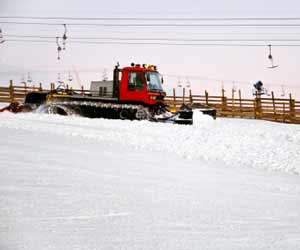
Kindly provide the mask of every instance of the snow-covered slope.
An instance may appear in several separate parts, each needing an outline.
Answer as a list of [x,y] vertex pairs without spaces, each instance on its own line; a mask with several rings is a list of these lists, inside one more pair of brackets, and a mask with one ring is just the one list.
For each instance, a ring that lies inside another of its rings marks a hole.
[[300,249],[300,166],[300,126],[279,124],[262,121],[220,119],[214,120],[196,113],[194,126],[106,120],[101,119],[95,120],[76,117],[65,117],[36,114],[20,114],[0,113],[0,250],[39,249],[154,249]]
[[185,159],[202,160],[207,162],[236,167],[251,167],[300,174],[300,126],[274,123],[263,121],[257,121],[241,119],[220,119],[214,120],[209,116],[203,115],[199,112],[195,111],[194,117],[195,123],[193,126],[183,126],[168,124],[151,123],[146,121],[128,121],[97,119],[88,119],[77,117],[55,117],[46,115],[26,114],[21,114],[17,115],[8,113],[1,114],[0,128],[22,129],[30,132],[37,131],[47,133],[52,136],[65,136],[69,137],[90,139],[108,145],[121,145],[133,150],[140,149],[145,149],[149,152],[159,152],[171,155],[177,155]]

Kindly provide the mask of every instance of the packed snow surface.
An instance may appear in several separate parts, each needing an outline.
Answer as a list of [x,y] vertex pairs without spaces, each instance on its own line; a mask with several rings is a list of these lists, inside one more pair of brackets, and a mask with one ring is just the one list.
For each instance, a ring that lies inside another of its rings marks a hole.
[[6,112],[0,114],[0,250],[39,249],[134,249],[173,249],[300,249],[300,126],[250,120],[228,119],[213,119],[195,111],[193,126],[154,123],[143,121],[124,121],[36,114],[13,114]]

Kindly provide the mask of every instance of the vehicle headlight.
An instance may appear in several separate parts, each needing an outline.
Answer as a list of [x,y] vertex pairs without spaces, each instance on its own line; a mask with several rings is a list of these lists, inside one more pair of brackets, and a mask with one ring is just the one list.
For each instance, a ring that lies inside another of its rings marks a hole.
[[157,96],[150,95],[149,98],[151,100],[156,100],[157,98]]

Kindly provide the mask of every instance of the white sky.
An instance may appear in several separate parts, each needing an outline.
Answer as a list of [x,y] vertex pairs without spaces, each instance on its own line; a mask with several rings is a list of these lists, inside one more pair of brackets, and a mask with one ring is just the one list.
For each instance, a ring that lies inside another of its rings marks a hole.
[[[252,84],[259,80],[263,81],[269,90],[274,90],[277,97],[282,94],[281,86],[283,83],[286,94],[290,92],[300,100],[300,77],[298,73],[300,53],[300,47],[273,47],[273,56],[276,64],[281,65],[275,69],[269,69],[267,41],[262,43],[267,47],[211,47],[193,46],[121,45],[107,45],[67,44],[67,50],[61,55],[62,59],[57,61],[55,40],[52,44],[17,43],[8,41],[0,45],[0,85],[7,85],[10,78],[19,83],[22,75],[30,71],[34,81],[43,82],[45,86],[51,81],[57,81],[57,73],[72,70],[72,64],[77,69],[82,83],[87,87],[90,81],[102,78],[103,68],[107,69],[109,74],[116,62],[120,62],[121,66],[126,66],[132,62],[156,64],[166,80],[165,87],[168,91],[177,85],[177,76],[181,76],[183,84],[187,75],[192,85],[193,92],[198,93],[208,89],[210,93],[219,94],[222,80],[229,96],[233,79],[237,88],[241,88],[245,96],[251,95]],[[97,17],[296,17],[300,10],[300,2],[291,0],[281,1],[277,0],[269,1],[254,0],[250,1],[219,0],[201,1],[173,1],[169,0],[161,1],[154,0],[150,1],[131,0],[125,1],[76,1],[0,0],[0,16],[10,16],[15,15],[34,16]],[[102,36],[146,38],[151,37],[193,38],[300,38],[299,28],[208,28],[199,27],[176,28],[96,27],[78,27],[70,26],[68,30],[68,36]],[[62,36],[64,27],[32,26],[0,24],[5,39],[5,34]],[[68,76],[62,73],[61,77],[66,80]]]

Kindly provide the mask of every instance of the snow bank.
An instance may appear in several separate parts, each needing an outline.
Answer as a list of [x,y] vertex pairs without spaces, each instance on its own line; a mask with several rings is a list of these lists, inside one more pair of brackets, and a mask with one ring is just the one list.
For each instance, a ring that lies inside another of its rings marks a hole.
[[65,117],[52,115],[30,114],[17,114],[3,113],[0,117],[0,128],[12,128],[16,130],[25,130],[31,133],[38,131],[46,133],[50,136],[58,136],[77,137],[91,139],[107,145],[118,145],[135,150],[146,150],[150,152],[161,152],[171,156],[175,154],[182,158],[194,160],[202,160],[220,165],[236,167],[248,167],[299,174],[300,170],[300,126],[275,123],[264,121],[237,119],[220,119],[214,120],[210,117],[196,112],[193,126],[187,126],[168,124],[154,123],[146,121],[130,121],[95,119],[76,117]]
[[196,109],[194,110],[193,111],[193,118],[194,126],[196,126],[200,125],[200,127],[203,122],[212,122],[214,121],[213,117],[212,117],[208,115],[203,114],[200,110]]
[[0,109],[5,107],[9,105],[9,103],[4,103],[0,102]]

